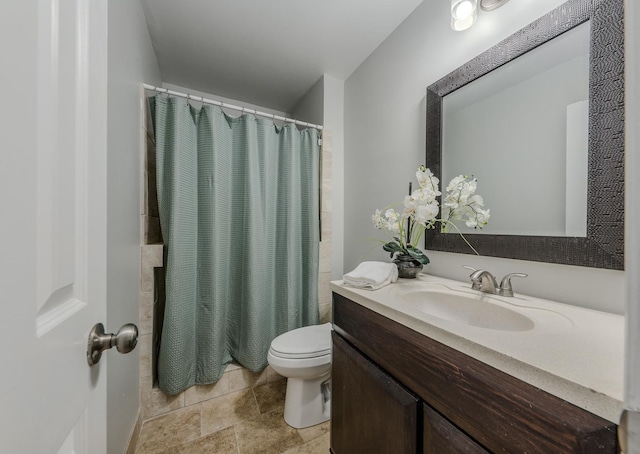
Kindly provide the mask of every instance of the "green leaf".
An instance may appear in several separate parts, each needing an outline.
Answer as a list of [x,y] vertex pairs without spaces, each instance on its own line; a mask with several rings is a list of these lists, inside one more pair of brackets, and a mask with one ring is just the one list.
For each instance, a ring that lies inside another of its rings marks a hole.
[[398,243],[394,242],[389,242],[383,245],[383,250],[390,252],[390,258],[393,258],[395,253],[405,253],[406,255],[406,250],[399,245]]
[[412,246],[411,246],[407,248],[407,251],[411,257],[412,257],[424,265],[427,265],[429,262],[429,258],[419,249]]
[[403,249],[395,242],[390,242],[383,245],[383,248],[385,251],[393,253],[401,251]]

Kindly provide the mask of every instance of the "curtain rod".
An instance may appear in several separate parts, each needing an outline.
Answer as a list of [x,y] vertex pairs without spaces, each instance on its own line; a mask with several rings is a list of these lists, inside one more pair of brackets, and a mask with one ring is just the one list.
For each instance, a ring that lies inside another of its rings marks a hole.
[[145,89],[188,99],[229,109],[264,117],[291,123],[301,126],[313,128],[319,130],[323,130],[323,126],[297,120],[276,115],[267,113],[244,107],[234,105],[206,98],[163,88],[154,86],[146,83],[142,83]]

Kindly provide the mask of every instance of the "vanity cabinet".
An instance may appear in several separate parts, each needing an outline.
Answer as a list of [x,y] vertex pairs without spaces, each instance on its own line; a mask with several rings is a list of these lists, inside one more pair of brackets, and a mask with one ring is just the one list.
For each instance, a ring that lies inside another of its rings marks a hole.
[[378,454],[425,453],[445,454],[454,453],[478,454],[483,453],[586,453],[613,454],[617,452],[616,425],[434,340],[352,301],[334,292],[333,297],[333,343],[331,449],[333,454],[374,453]]

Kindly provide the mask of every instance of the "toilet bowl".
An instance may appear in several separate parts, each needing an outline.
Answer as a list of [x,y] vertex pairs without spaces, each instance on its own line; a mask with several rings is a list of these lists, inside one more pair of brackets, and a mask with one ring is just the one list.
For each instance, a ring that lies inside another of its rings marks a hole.
[[279,336],[272,341],[268,354],[268,361],[271,367],[279,374],[287,378],[284,418],[289,425],[295,428],[302,428],[312,426],[328,420],[330,415],[330,377],[332,356],[331,351],[331,323],[320,325],[309,326],[292,330]]

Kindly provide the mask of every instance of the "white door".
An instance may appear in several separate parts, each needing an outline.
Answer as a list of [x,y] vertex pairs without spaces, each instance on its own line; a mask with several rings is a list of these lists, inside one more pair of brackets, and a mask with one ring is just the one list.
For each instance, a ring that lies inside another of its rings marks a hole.
[[21,0],[2,2],[0,19],[0,242],[0,452],[21,454],[60,453],[104,453],[106,449],[106,371],[104,362],[89,368],[86,357],[87,336],[92,326],[106,319],[106,93],[107,71],[107,0]]

